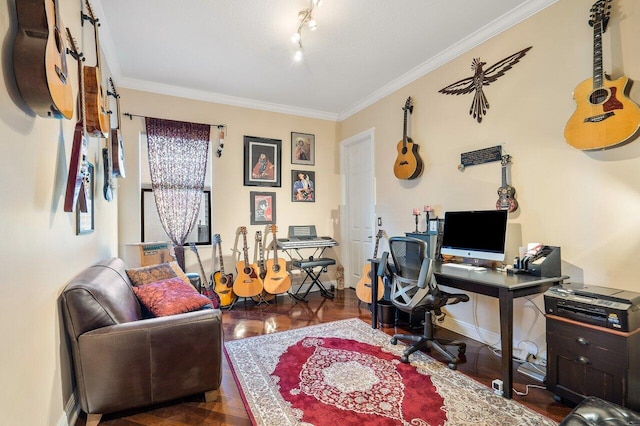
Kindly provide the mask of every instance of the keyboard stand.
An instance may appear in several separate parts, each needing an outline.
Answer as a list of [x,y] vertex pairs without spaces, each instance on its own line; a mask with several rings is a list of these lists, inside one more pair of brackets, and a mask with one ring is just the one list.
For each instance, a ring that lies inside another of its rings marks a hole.
[[[327,290],[320,280],[320,277],[322,273],[327,271],[327,267],[336,263],[335,259],[327,258],[319,258],[315,259],[311,257],[307,260],[293,260],[292,262],[293,266],[302,269],[307,274],[295,293],[287,292],[291,297],[299,301],[308,302],[307,297],[309,293],[314,286],[318,286],[322,296],[329,299],[333,299],[334,295],[331,291]],[[300,290],[310,277],[312,283],[302,296],[299,295]],[[319,271],[315,272],[314,268],[321,267]]]

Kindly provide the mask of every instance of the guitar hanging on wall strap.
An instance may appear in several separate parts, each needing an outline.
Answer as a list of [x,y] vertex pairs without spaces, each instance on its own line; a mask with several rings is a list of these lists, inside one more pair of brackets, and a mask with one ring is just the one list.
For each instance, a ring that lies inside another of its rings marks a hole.
[[[365,303],[372,303],[372,281],[376,274],[374,271],[372,274],[371,263],[367,262],[363,268],[362,275],[356,286],[356,294],[359,300]],[[377,300],[381,300],[384,295],[384,284],[381,277],[378,277],[377,292]],[[376,259],[379,245],[380,238],[384,235],[384,230],[379,230],[376,236],[375,248],[374,249],[373,258]]]
[[511,159],[511,155],[504,155],[501,160],[502,168],[502,186],[497,190],[499,197],[496,203],[496,210],[508,210],[508,212],[512,212],[518,209],[518,202],[514,197],[516,192],[515,188],[508,184],[507,173],[507,167]]
[[589,78],[578,85],[573,93],[577,106],[575,111],[565,126],[564,136],[569,145],[582,150],[604,149],[626,142],[636,136],[640,127],[640,108],[626,94],[628,87],[629,79],[623,76],[612,82],[604,72],[602,59],[603,53],[603,45],[602,38],[609,20],[610,10],[610,0],[599,0],[591,7],[591,18],[588,24],[593,27],[593,78]]
[[124,150],[122,137],[121,133],[120,106],[119,102],[120,96],[117,92],[112,78],[110,76],[109,80],[111,87],[111,91],[106,92],[116,99],[116,105],[117,127],[110,130],[111,152],[111,163],[113,176],[117,178],[125,178]]
[[394,173],[397,178],[400,179],[410,180],[419,177],[423,169],[423,162],[418,152],[419,150],[419,146],[413,142],[411,138],[407,136],[407,114],[413,112],[413,106],[411,97],[408,97],[403,108],[404,114],[403,139],[397,144],[398,155],[394,165]]

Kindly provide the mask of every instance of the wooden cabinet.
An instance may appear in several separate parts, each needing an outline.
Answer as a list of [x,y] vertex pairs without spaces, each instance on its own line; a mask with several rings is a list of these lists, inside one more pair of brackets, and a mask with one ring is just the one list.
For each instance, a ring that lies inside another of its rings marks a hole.
[[547,388],[558,397],[577,403],[581,402],[586,396],[595,396],[635,410],[640,410],[640,329],[627,333],[581,323],[557,316],[547,315],[547,361],[548,365]]

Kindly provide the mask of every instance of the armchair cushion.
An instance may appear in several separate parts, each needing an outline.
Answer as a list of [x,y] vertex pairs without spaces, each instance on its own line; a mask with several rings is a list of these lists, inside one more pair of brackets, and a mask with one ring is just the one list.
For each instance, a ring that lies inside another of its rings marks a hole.
[[209,298],[198,293],[190,284],[186,284],[183,280],[177,277],[173,277],[140,286],[134,286],[133,290],[141,304],[144,306],[156,317],[173,315],[180,313],[185,313],[200,309],[206,306],[213,307]]

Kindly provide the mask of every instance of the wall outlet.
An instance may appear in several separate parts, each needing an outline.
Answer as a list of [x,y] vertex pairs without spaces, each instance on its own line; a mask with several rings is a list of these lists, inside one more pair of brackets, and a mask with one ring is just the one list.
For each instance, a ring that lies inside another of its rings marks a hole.
[[503,385],[503,381],[499,379],[496,379],[492,381],[492,388],[494,389],[494,393],[495,393],[498,395],[502,396],[504,392]]
[[380,217],[377,218],[377,223],[378,227],[381,227],[382,225],[382,218]]

